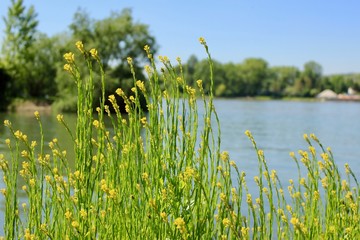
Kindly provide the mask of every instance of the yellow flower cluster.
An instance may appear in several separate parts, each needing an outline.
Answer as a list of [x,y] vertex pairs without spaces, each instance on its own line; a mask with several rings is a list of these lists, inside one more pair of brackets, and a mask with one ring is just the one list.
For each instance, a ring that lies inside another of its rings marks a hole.
[[63,56],[64,58],[67,62],[68,63],[70,64],[75,62],[75,58],[73,53],[71,52],[67,52],[69,53],[65,53]]
[[220,155],[221,160],[225,162],[226,162],[230,159],[229,154],[229,152],[227,151],[223,151]]
[[94,49],[92,49],[89,51],[91,55],[94,59],[98,59],[99,57],[98,58],[98,53],[96,49],[92,48]]
[[179,175],[179,178],[185,182],[186,182],[192,178],[196,176],[196,171],[195,169],[190,167],[186,167],[185,171]]
[[27,135],[23,134],[21,131],[17,130],[14,134],[14,135],[17,139],[22,140],[25,142],[27,141]]
[[81,42],[83,41],[77,41],[75,44],[78,50],[82,53],[84,53],[85,52],[83,43]]
[[222,222],[225,227],[229,227],[231,225],[231,221],[227,218],[224,218],[222,221]]
[[143,81],[139,80],[137,81],[136,82],[136,86],[143,92],[147,91],[146,90],[145,86]]
[[206,42],[204,38],[202,37],[200,37],[199,40],[200,44],[205,45],[206,45]]
[[179,217],[174,220],[174,224],[176,227],[182,234],[186,232],[185,222],[183,218]]
[[116,94],[120,96],[124,96],[124,93],[122,89],[121,88],[117,88],[115,92],[116,92]]

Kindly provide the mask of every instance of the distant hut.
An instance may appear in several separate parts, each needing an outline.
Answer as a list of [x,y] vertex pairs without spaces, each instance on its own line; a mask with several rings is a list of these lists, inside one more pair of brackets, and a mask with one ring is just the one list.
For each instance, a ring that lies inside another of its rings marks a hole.
[[348,93],[347,91],[348,95],[356,95],[357,94],[357,90],[356,92],[353,88],[349,87],[348,89]]
[[333,91],[329,89],[325,89],[327,90],[324,90],[317,95],[316,97],[320,99],[337,99],[338,95]]

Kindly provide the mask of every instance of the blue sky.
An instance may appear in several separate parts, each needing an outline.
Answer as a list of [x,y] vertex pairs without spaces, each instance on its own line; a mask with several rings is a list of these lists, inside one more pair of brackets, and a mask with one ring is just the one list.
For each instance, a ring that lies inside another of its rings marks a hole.
[[[74,14],[78,7],[83,8],[89,12],[92,18],[101,19],[109,16],[111,11],[120,11],[124,8],[132,8],[134,20],[148,25],[160,48],[159,55],[165,55],[174,61],[177,56],[186,61],[191,54],[195,54],[200,59],[205,57],[204,50],[197,40],[201,36],[205,37],[208,44],[213,58],[223,63],[230,62],[239,63],[249,57],[259,57],[264,59],[272,66],[295,66],[301,69],[304,63],[310,60],[316,61],[322,65],[324,74],[360,72],[360,0],[354,0],[260,0],[190,0],[175,1],[163,0],[123,0],[119,1],[111,0],[101,1],[97,0],[56,0],[46,1],[24,0],[26,5],[34,5],[40,22],[38,29],[50,36],[67,30]],[[1,0],[0,15],[5,16],[11,0]],[[0,42],[4,35],[4,25],[2,20],[0,26]]]

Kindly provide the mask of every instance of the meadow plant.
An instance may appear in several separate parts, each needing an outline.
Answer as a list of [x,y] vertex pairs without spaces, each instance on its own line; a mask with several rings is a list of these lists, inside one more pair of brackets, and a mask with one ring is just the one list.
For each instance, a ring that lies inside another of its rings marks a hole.
[[[86,50],[82,42],[76,42],[78,54],[66,53],[64,68],[74,79],[78,92],[76,132],[72,132],[62,115],[57,115],[57,120],[71,136],[75,152],[75,166],[70,165],[71,160],[56,138],[45,145],[40,113],[34,112],[39,124],[40,142],[32,141],[22,132],[13,128],[9,120],[4,122],[12,134],[12,138],[5,141],[11,152],[9,159],[0,154],[0,166],[3,171],[6,188],[0,190],[5,198],[5,216],[4,231],[7,239],[239,239],[360,239],[359,208],[359,183],[348,165],[345,166],[346,177],[342,180],[330,149],[325,149],[315,135],[303,135],[309,149],[290,154],[297,165],[300,174],[297,179],[290,179],[286,190],[275,171],[268,168],[264,152],[258,148],[250,131],[245,132],[252,143],[258,159],[258,175],[254,177],[257,195],[252,197],[247,185],[246,175],[226,151],[222,151],[219,119],[213,104],[212,91],[205,95],[201,79],[197,81],[195,86],[188,86],[181,65],[181,59],[177,59],[177,67],[173,67],[167,56],[158,57],[162,65],[159,70],[149,47],[144,47],[149,59],[149,64],[145,66],[147,81],[137,79],[130,56],[127,60],[133,75],[132,95],[126,95],[119,87],[113,95],[105,96],[106,81],[100,57],[96,49]],[[100,99],[93,99],[95,68],[100,76],[102,94]],[[84,80],[77,67],[77,61],[86,61],[89,71],[88,77]],[[205,39],[200,38],[200,42],[205,48],[209,61],[211,88],[213,84],[212,62]],[[117,101],[120,97],[125,103],[126,116],[121,113]],[[139,100],[140,96],[146,99],[148,111],[143,111]],[[98,107],[94,112],[93,101],[98,101]],[[201,116],[198,107],[203,107]]]

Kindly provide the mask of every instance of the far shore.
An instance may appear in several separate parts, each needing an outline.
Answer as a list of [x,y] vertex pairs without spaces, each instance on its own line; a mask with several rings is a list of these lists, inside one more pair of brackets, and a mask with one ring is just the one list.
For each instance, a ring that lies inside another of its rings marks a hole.
[[[341,96],[337,98],[328,98],[306,97],[287,97],[279,98],[267,96],[256,96],[252,97],[248,96],[249,97],[218,97],[214,99],[237,99],[247,101],[266,101],[277,100],[281,101],[308,102],[334,101],[345,102],[360,102],[360,97],[353,98]],[[34,100],[17,100],[8,107],[8,112],[33,112],[37,111],[45,113],[52,113],[52,105],[48,103],[42,101]]]

